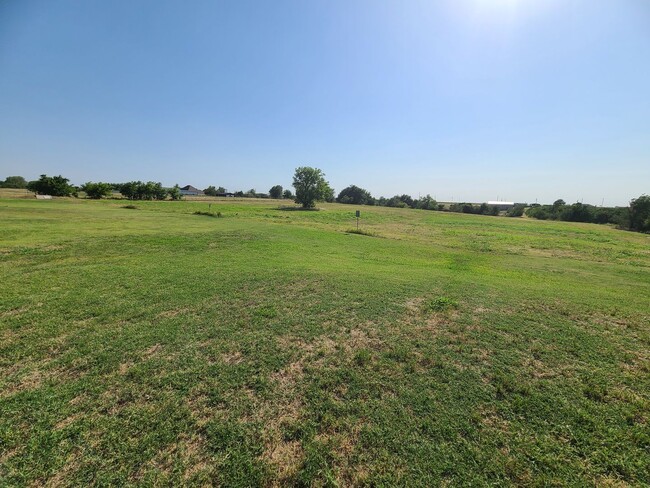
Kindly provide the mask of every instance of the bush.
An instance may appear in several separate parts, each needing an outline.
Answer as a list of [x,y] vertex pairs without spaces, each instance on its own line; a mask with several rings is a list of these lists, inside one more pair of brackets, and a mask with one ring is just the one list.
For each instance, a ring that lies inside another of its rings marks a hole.
[[506,215],[509,217],[519,217],[523,216],[525,209],[525,205],[523,204],[517,204],[507,211]]
[[70,196],[75,194],[75,188],[69,184],[69,180],[59,175],[60,176],[49,177],[44,174],[40,176],[39,180],[28,182],[27,189],[36,193],[40,194],[56,196]]
[[2,182],[0,182],[0,188],[24,189],[27,188],[27,182],[24,177],[20,176],[9,176]]
[[650,196],[643,195],[630,201],[629,214],[629,229],[642,232],[650,232]]
[[350,185],[341,191],[336,199],[340,203],[352,204],[359,205],[365,205],[369,203],[369,201],[373,200],[371,194],[366,190],[362,188],[358,187],[354,185]]
[[95,183],[91,182],[87,182],[80,187],[81,190],[86,193],[87,198],[94,199],[99,199],[110,196],[112,192],[112,187],[109,183],[97,182]]
[[272,187],[271,187],[269,191],[269,196],[274,199],[278,199],[282,198],[283,192],[283,187],[280,185],[276,185]]
[[180,190],[180,188],[178,184],[175,185],[175,186],[168,190],[168,194],[171,199],[171,200],[176,201],[182,200],[183,196]]
[[133,181],[119,185],[119,192],[125,197],[130,200],[165,200],[167,196],[168,192],[165,188],[163,188],[161,183],[151,182],[144,183],[140,181]]

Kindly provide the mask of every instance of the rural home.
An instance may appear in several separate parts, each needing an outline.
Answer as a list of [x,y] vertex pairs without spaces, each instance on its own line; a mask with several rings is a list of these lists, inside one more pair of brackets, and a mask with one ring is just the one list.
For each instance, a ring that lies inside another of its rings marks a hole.
[[181,188],[180,189],[180,193],[185,196],[188,195],[204,195],[203,191],[196,188],[191,185],[187,185]]

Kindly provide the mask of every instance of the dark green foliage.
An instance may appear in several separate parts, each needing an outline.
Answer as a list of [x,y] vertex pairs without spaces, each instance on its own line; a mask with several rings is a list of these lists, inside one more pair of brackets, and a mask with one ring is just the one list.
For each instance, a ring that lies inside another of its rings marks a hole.
[[416,208],[420,209],[429,210],[437,210],[438,205],[435,199],[431,197],[428,193],[425,197],[420,198],[415,201]]
[[[516,204],[510,209],[505,214],[509,217],[519,217],[523,216],[526,206],[525,204]],[[492,207],[495,208],[497,207]]]
[[69,184],[69,180],[59,175],[60,176],[49,177],[44,174],[40,176],[39,180],[29,182],[27,186],[29,190],[39,194],[57,196],[72,196],[75,192],[75,188]]
[[630,201],[629,214],[629,229],[642,232],[650,232],[650,196],[646,195],[643,195]]
[[370,201],[374,201],[370,193],[366,190],[355,185],[350,185],[341,191],[336,199],[337,202],[346,204],[363,205],[367,205]]
[[20,176],[8,176],[4,181],[0,182],[0,188],[6,188],[23,189],[27,188],[27,182],[24,177]]
[[389,207],[401,208],[405,208],[409,206],[408,205],[407,203],[403,201],[401,197],[396,195],[390,199],[386,200],[385,198],[383,201],[383,205]]
[[[626,207],[598,207],[578,202],[568,206],[562,199],[556,201],[551,205],[544,205],[534,204],[524,212],[529,217],[541,220],[556,220],[605,224],[614,224],[622,229],[639,230],[632,225],[630,217],[635,200],[632,200],[630,208]],[[642,201],[640,208],[644,207]],[[642,196],[641,199],[649,197]]]
[[168,190],[168,194],[172,201],[178,201],[183,199],[183,196],[180,190],[180,188],[178,184],[176,184],[176,185]]
[[564,205],[560,213],[559,219],[564,221],[581,222],[592,222],[594,213],[595,207],[589,205],[585,205],[579,202],[577,202],[569,206]]
[[293,199],[293,195],[290,189],[285,189],[283,192],[283,198],[288,199]]
[[161,183],[151,181],[144,183],[141,181],[134,181],[126,183],[120,185],[120,193],[129,200],[165,200],[169,192],[163,187]]
[[415,208],[415,202],[413,198],[409,195],[407,194],[403,194],[398,198],[403,202],[407,205],[407,206],[411,208]]
[[547,220],[552,218],[553,214],[551,206],[543,206],[535,206],[531,207],[525,212],[527,216],[533,218],[541,220]]
[[203,191],[205,195],[212,196],[216,196],[225,194],[227,192],[226,188],[225,188],[221,186],[217,188],[214,187],[216,186],[210,186],[203,190]]
[[269,189],[269,197],[274,199],[278,199],[282,198],[283,192],[283,187],[280,185],[275,185]]
[[110,196],[112,192],[112,187],[109,183],[97,182],[87,182],[80,187],[80,190],[86,193],[86,196],[91,199],[99,199]]
[[319,168],[305,167],[300,167],[295,170],[293,181],[293,185],[295,189],[295,202],[300,204],[305,208],[314,208],[316,201],[329,200],[333,199],[333,190],[324,178],[324,174]]

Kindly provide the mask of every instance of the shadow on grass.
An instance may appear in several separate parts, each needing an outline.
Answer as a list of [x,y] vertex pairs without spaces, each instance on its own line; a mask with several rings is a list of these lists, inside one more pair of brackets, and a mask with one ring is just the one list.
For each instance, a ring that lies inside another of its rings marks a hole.
[[296,206],[280,206],[276,208],[278,209],[276,210],[287,211],[320,211],[320,209],[318,208],[307,208]]
[[349,229],[345,231],[343,231],[347,234],[354,234],[372,237],[382,237],[377,234],[373,232],[360,229]]
[[199,215],[213,217],[218,218],[222,217],[222,215],[219,211],[215,213],[214,212],[196,211],[192,214],[197,215]]

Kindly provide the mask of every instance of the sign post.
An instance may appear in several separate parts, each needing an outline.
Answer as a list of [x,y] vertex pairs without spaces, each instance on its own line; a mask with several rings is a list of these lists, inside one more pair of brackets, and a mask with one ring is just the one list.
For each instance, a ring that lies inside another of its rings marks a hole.
[[359,224],[360,212],[358,209],[356,212],[357,226],[357,231],[359,228]]

